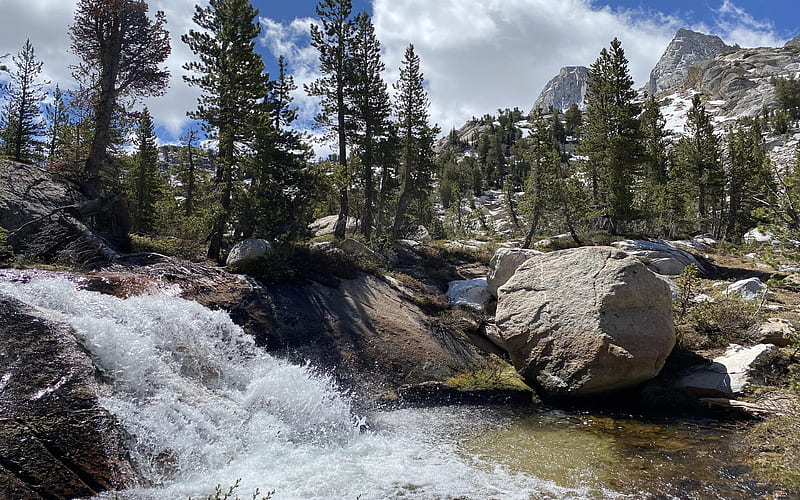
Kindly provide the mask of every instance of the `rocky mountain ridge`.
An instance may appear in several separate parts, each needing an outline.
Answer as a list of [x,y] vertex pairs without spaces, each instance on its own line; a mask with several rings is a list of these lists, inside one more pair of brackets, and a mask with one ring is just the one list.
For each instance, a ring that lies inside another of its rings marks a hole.
[[558,74],[547,83],[535,101],[532,108],[532,112],[538,108],[546,111],[551,108],[561,111],[568,109],[573,104],[577,104],[580,109],[585,109],[584,99],[587,89],[589,67],[583,66],[567,66],[561,68]]
[[645,89],[648,94],[653,95],[677,85],[684,81],[689,73],[689,68],[700,61],[712,58],[721,53],[727,51],[736,49],[739,47],[727,45],[722,39],[717,36],[705,34],[685,29],[679,29],[655,67],[651,70],[650,77]]

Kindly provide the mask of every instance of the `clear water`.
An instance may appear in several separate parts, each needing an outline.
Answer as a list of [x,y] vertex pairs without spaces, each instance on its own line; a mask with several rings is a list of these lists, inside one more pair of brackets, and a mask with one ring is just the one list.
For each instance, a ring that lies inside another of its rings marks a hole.
[[752,498],[754,492],[724,473],[733,455],[714,451],[728,449],[732,432],[712,426],[679,424],[661,425],[559,412],[475,407],[453,407],[380,411],[357,416],[347,394],[338,389],[330,377],[314,371],[312,366],[297,366],[263,353],[224,311],[212,311],[196,303],[165,295],[145,295],[124,299],[83,290],[64,278],[35,278],[27,282],[11,280],[0,276],[0,293],[10,294],[55,318],[72,324],[102,373],[101,403],[117,417],[130,435],[133,463],[144,479],[138,487],[104,496],[123,499],[206,498],[218,484],[226,487],[241,479],[237,494],[248,499],[254,490],[275,491],[274,499],[412,499],[669,498]]

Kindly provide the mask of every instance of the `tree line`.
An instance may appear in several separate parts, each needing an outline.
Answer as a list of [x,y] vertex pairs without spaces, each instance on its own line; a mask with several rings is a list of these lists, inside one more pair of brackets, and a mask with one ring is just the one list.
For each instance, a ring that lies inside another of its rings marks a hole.
[[477,131],[467,139],[454,131],[446,138],[439,160],[439,200],[446,211],[446,228],[452,237],[466,233],[475,219],[461,215],[475,213],[474,198],[489,188],[500,191],[513,225],[512,236],[524,237],[528,247],[536,235],[566,233],[581,244],[580,234],[602,229],[612,233],[674,238],[702,234],[739,243],[746,231],[762,224],[796,229],[798,165],[781,166],[771,163],[764,138],[769,134],[786,134],[800,117],[800,79],[774,78],[776,106],[755,117],[747,117],[725,123],[715,123],[699,92],[692,95],[682,135],[669,132],[659,103],[653,95],[643,101],[634,89],[620,40],[614,39],[590,67],[584,113],[574,103],[568,110],[536,110],[525,120],[518,110],[499,110],[497,116],[488,115],[467,125]]
[[[207,242],[206,256],[216,260],[234,239],[256,237],[289,241],[303,235],[311,218],[332,211],[339,213],[334,236],[342,239],[348,221],[355,215],[365,240],[394,241],[433,216],[430,196],[434,175],[434,142],[439,130],[430,123],[428,99],[418,55],[410,44],[401,63],[394,99],[389,95],[379,43],[369,14],[352,12],[351,0],[320,0],[315,10],[319,20],[310,27],[311,45],[318,50],[321,76],[303,89],[320,100],[320,111],[314,122],[337,146],[338,154],[323,162],[314,159],[308,138],[293,127],[298,115],[291,96],[297,88],[283,57],[278,58],[279,75],[270,76],[255,49],[260,30],[257,11],[248,0],[211,0],[206,7],[196,6],[193,17],[196,27],[180,37],[196,57],[184,66],[186,83],[201,90],[196,109],[186,113],[200,128],[190,128],[181,140],[180,166],[172,172],[160,168],[152,115],[148,109],[130,112],[142,98],[163,95],[170,75],[164,64],[171,50],[163,11],[150,15],[147,2],[140,0],[79,0],[70,30],[71,49],[82,61],[72,68],[77,89],[63,92],[58,84],[49,96],[44,89],[51,83],[40,80],[42,67],[29,40],[13,59],[9,83],[3,90],[5,106],[0,114],[0,152],[12,160],[42,164],[76,178],[87,197],[118,197],[130,223],[117,231],[160,236],[175,236],[188,233]],[[198,168],[196,161],[211,145],[214,171]],[[128,154],[123,149],[132,134],[135,153]]]
[[[319,0],[309,35],[319,57],[320,77],[302,89],[321,103],[314,123],[337,148],[327,161],[314,160],[308,137],[296,130],[297,110],[291,98],[297,87],[283,57],[277,58],[278,75],[270,75],[255,49],[260,30],[257,11],[248,0],[210,0],[207,7],[195,6],[194,28],[180,37],[196,57],[184,66],[186,82],[202,91],[195,109],[186,113],[196,123],[173,149],[179,161],[171,171],[162,168],[151,111],[130,112],[142,98],[163,95],[170,77],[164,64],[171,51],[164,12],[152,14],[144,0],[79,0],[70,32],[72,50],[82,61],[71,69],[76,85],[67,92],[40,79],[42,66],[29,39],[12,59],[0,117],[0,154],[17,161],[39,163],[75,178],[86,196],[119,199],[116,205],[128,218],[108,217],[123,242],[128,232],[204,245],[206,256],[215,260],[237,239],[255,237],[288,242],[305,236],[310,219],[336,212],[335,238],[343,238],[349,222],[355,219],[363,240],[379,245],[404,237],[423,224],[442,237],[468,236],[475,229],[492,230],[474,199],[489,188],[500,192],[515,233],[528,247],[537,235],[564,231],[580,244],[585,233],[594,230],[667,237],[703,233],[734,241],[755,224],[777,223],[790,228],[800,227],[800,180],[795,168],[779,169],[768,160],[764,132],[787,133],[800,117],[800,83],[794,79],[774,78],[777,108],[719,129],[698,95],[693,95],[683,136],[669,133],[656,98],[638,99],[620,40],[614,39],[591,66],[584,112],[575,105],[566,110],[536,110],[528,117],[516,108],[470,121],[471,138],[453,131],[437,145],[438,127],[430,123],[429,103],[419,58],[412,43],[407,47],[391,97],[380,45],[368,13],[353,13],[351,0]],[[135,152],[124,151],[130,141]]]

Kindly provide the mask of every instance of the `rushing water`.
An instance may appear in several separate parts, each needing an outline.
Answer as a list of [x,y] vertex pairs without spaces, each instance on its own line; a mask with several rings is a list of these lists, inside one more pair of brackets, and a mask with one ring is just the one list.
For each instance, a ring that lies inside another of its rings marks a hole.
[[[705,493],[690,498],[750,498],[752,492],[721,473],[728,458],[701,449],[705,438],[727,439],[727,431],[682,425],[675,428],[556,412],[540,412],[474,407],[456,407],[379,411],[363,416],[355,415],[347,394],[338,389],[330,377],[267,355],[224,312],[212,311],[196,303],[164,295],[145,295],[124,299],[82,290],[66,279],[37,278],[25,283],[0,279],[0,292],[14,296],[59,320],[72,323],[103,377],[101,403],[117,417],[131,436],[131,457],[145,484],[117,494],[123,499],[204,498],[219,484],[226,486],[242,479],[237,493],[246,499],[258,487],[262,492],[274,490],[276,499],[352,499],[417,498],[441,499],[638,498],[653,495],[665,498],[680,498],[688,486]],[[669,464],[682,458],[693,462]],[[723,448],[714,442],[708,449]]]

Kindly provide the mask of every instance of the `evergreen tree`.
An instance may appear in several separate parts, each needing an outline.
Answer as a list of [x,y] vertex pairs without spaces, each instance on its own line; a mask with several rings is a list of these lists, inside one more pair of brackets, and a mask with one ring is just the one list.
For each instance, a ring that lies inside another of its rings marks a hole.
[[727,135],[727,153],[728,157],[726,173],[727,209],[724,237],[728,241],[739,242],[746,231],[758,224],[759,220],[755,217],[756,211],[768,197],[768,193],[774,191],[769,164],[762,132],[762,123],[760,119],[746,118],[740,120],[733,131]]
[[254,20],[258,14],[248,0],[210,0],[208,8],[196,7],[193,19],[201,31],[191,30],[181,38],[199,59],[183,66],[194,74],[184,77],[189,84],[200,88],[203,92],[198,101],[197,110],[188,114],[191,118],[203,121],[207,134],[218,141],[216,186],[218,205],[212,225],[207,256],[219,261],[224,235],[231,217],[233,191],[234,170],[246,156],[241,147],[252,140],[256,126],[262,124],[263,101],[268,95],[269,83],[261,57],[255,51],[255,40],[260,32],[260,25]]
[[537,108],[532,116],[530,128],[531,132],[530,138],[524,141],[525,148],[522,152],[522,157],[526,163],[528,172],[525,180],[524,193],[522,197],[521,205],[529,221],[523,248],[529,248],[535,235],[540,228],[540,222],[546,211],[552,208],[553,198],[552,189],[556,175],[552,168],[554,165],[550,154],[555,148],[552,129],[542,114],[541,109]]
[[75,22],[70,28],[71,50],[82,59],[82,63],[73,68],[73,76],[92,92],[93,114],[93,134],[86,164],[87,181],[83,185],[84,193],[94,198],[100,194],[100,172],[113,138],[112,122],[123,111],[119,101],[126,97],[134,100],[148,96],[162,95],[168,85],[169,71],[158,66],[170,55],[169,35],[165,28],[166,18],[162,11],[156,12],[154,21],[147,16],[148,6],[144,0],[79,0],[75,13]]
[[340,204],[338,217],[333,234],[337,238],[344,238],[349,211],[348,189],[349,173],[347,161],[348,147],[348,137],[352,114],[348,100],[348,90],[353,81],[353,64],[351,51],[353,42],[353,24],[350,19],[352,8],[351,0],[320,0],[315,10],[323,26],[311,25],[311,45],[319,51],[320,71],[323,75],[306,87],[307,94],[321,98],[321,111],[315,120],[320,127],[328,129],[337,140],[338,148],[338,161],[346,182],[341,185],[339,192]]
[[577,104],[573,103],[565,113],[565,131],[567,135],[576,138],[582,125],[583,117],[582,113]]
[[423,215],[430,204],[428,198],[431,189],[434,164],[433,157],[433,146],[439,128],[429,126],[429,103],[427,93],[424,88],[424,79],[420,69],[420,58],[416,53],[413,45],[409,45],[406,50],[400,71],[400,78],[395,87],[396,93],[396,109],[400,142],[401,159],[400,194],[397,205],[392,235],[393,239],[400,239],[406,227],[407,218],[412,202],[416,204],[417,222],[423,222]]
[[12,58],[15,68],[10,73],[10,81],[7,87],[7,101],[4,111],[3,150],[6,155],[19,162],[33,162],[39,137],[45,130],[45,125],[41,116],[40,106],[45,97],[43,89],[45,83],[37,81],[44,62],[36,60],[34,48],[28,38],[17,56]]
[[47,105],[46,109],[47,131],[46,129],[47,145],[47,150],[46,157],[47,161],[52,162],[59,160],[66,159],[67,155],[68,136],[70,127],[70,119],[64,94],[57,83],[53,93],[53,103]]
[[640,109],[634,101],[636,94],[628,69],[628,63],[619,39],[611,40],[610,50],[602,49],[599,57],[590,67],[586,97],[587,109],[584,126],[585,135],[582,140],[580,150],[588,159],[586,163],[587,172],[591,185],[593,202],[596,206],[604,207],[606,217],[611,223],[611,231],[616,230],[616,222],[633,219],[633,186],[636,181],[641,154],[640,130],[637,117]]
[[362,231],[365,238],[369,241],[374,221],[373,216],[376,192],[373,172],[376,165],[376,151],[379,142],[385,140],[390,126],[389,121],[391,106],[386,84],[381,76],[385,67],[381,59],[381,50],[380,43],[374,34],[374,27],[367,13],[361,13],[356,17],[354,38],[352,51],[354,74],[352,89],[352,106],[358,127],[355,132],[355,142],[359,148],[363,174],[364,190],[364,216],[362,220]]
[[158,153],[152,117],[146,106],[141,114],[136,135],[138,150],[136,154],[134,166],[129,179],[129,188],[132,204],[131,210],[133,230],[140,233],[153,232],[156,216],[156,203],[159,198],[162,183],[159,171],[158,160]]
[[190,127],[187,131],[185,136],[180,139],[183,143],[182,164],[186,167],[181,170],[180,180],[185,189],[184,195],[185,199],[184,212],[187,218],[192,216],[195,210],[196,190],[197,181],[195,157],[196,145],[198,138],[196,129]]
[[689,199],[694,205],[695,229],[701,232],[713,232],[717,238],[721,236],[721,221],[724,198],[725,177],[720,140],[714,133],[714,126],[700,96],[696,94],[692,100],[692,106],[687,114],[687,121],[685,126],[686,136],[680,139],[677,144],[676,177],[682,181],[681,191],[687,194]]
[[780,110],[783,110],[789,113],[791,119],[796,120],[800,117],[800,79],[793,76],[790,78],[772,78],[770,83],[775,86],[775,98],[778,104]]
[[293,128],[297,113],[291,94],[296,88],[293,78],[286,72],[285,61],[281,56],[279,60],[279,77],[271,84],[272,89],[264,105],[252,146],[253,156],[250,164],[252,172],[252,183],[248,189],[254,211],[253,218],[253,230],[261,237],[273,239],[289,239],[294,237],[306,226],[311,215],[310,211],[316,200],[318,179],[307,165],[311,153],[304,143],[302,135]]
[[665,230],[672,221],[667,206],[667,194],[669,159],[667,147],[669,143],[669,134],[665,129],[665,120],[654,97],[650,96],[645,102],[643,111],[640,117],[643,150],[642,162],[643,170],[642,181],[638,195],[638,203],[642,217],[648,224],[662,226]]

